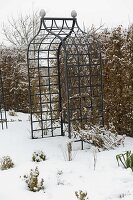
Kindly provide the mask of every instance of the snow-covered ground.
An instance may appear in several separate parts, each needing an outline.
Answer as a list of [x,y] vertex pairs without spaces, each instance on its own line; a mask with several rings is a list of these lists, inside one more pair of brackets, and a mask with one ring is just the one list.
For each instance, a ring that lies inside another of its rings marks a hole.
[[[28,114],[17,113],[17,116],[8,116],[8,118],[11,122],[8,123],[8,129],[0,130],[0,158],[9,154],[15,164],[14,168],[7,170],[0,170],[0,200],[71,200],[76,200],[75,191],[83,190],[87,192],[88,198],[90,200],[133,200],[133,172],[129,169],[124,169],[122,166],[118,167],[115,157],[117,154],[125,152],[127,150],[133,150],[133,138],[126,137],[124,147],[120,146],[114,150],[98,152],[97,157],[96,169],[94,171],[93,151],[86,143],[85,149],[81,151],[81,143],[73,143],[73,161],[66,161],[63,155],[68,139],[67,137],[60,137],[48,138],[33,140],[31,139],[29,118]],[[30,172],[30,169],[34,169],[37,165],[40,172],[40,178],[44,179],[45,191],[33,192],[29,191],[25,182],[22,177]],[[32,162],[32,157],[33,151],[41,150],[45,152],[48,160],[38,163]]]

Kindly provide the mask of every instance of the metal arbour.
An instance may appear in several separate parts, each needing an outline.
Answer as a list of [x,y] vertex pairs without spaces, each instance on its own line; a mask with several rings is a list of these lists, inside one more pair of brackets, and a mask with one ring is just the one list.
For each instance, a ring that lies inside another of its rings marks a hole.
[[89,36],[80,29],[77,22],[75,10],[72,13],[72,18],[49,18],[45,17],[45,10],[41,17],[41,21],[39,30],[35,37],[31,41],[28,47],[28,65],[29,87],[29,94],[31,118],[31,124],[32,138],[36,138],[60,135],[64,135],[65,129],[68,133],[68,136],[71,137],[72,131],[74,129],[84,128],[88,125],[93,124],[98,124],[103,125],[103,100],[102,77],[102,70],[101,53],[98,42],[94,38]]
[[2,129],[4,129],[4,127],[7,128],[7,121],[6,112],[4,100],[4,94],[3,83],[1,69],[0,70],[0,124]]

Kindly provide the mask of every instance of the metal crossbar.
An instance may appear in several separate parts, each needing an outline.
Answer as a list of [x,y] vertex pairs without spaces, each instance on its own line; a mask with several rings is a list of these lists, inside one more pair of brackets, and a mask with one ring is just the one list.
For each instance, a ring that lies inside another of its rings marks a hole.
[[1,69],[0,71],[0,124],[2,129],[7,128],[7,120],[5,106],[4,100],[4,96],[3,83]]

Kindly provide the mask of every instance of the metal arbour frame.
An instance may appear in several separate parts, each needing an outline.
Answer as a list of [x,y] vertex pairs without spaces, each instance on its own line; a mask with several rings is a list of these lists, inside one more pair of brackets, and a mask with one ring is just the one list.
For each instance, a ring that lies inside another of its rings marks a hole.
[[0,124],[2,129],[4,129],[4,127],[7,128],[7,121],[6,112],[4,100],[4,94],[3,83],[1,69],[0,70]]
[[28,62],[29,90],[29,94],[31,118],[31,126],[32,138],[36,138],[60,135],[64,136],[65,128],[67,127],[68,136],[71,137],[72,129],[78,127],[83,128],[90,123],[103,125],[103,100],[102,77],[102,70],[101,53],[98,42],[92,37],[90,37],[79,28],[76,17],[76,12],[72,11],[72,18],[49,18],[45,17],[45,10],[41,17],[41,21],[39,30],[35,37],[31,41],[29,45],[27,54]]

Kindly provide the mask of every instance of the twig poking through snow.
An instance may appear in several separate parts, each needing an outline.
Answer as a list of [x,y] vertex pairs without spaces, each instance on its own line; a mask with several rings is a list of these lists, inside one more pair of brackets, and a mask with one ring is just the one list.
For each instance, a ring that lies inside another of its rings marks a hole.
[[94,171],[96,169],[97,157],[98,148],[94,146],[91,147],[91,148],[93,155],[94,167]]

